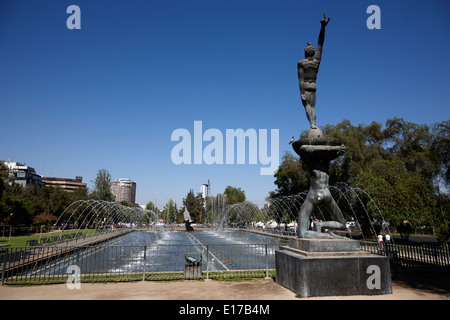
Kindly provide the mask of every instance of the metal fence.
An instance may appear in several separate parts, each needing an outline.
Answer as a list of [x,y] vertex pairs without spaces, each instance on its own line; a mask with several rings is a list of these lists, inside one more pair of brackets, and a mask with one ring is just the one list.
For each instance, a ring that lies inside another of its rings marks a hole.
[[373,254],[384,255],[390,258],[391,271],[423,271],[446,270],[450,270],[450,264],[449,243],[410,243],[406,244],[366,242],[361,242],[361,249],[368,251]]
[[[126,246],[104,244],[84,246],[49,246],[0,248],[0,259],[1,284],[27,284],[66,283],[77,271],[81,282],[153,280],[202,279],[237,279],[275,276],[275,251],[279,248],[279,244],[209,244],[199,242],[199,245],[169,244],[158,244]],[[450,270],[450,256],[448,244],[428,243],[404,244],[361,242],[361,249],[372,253],[389,257],[392,271],[425,270]]]
[[116,246],[112,245],[82,246],[53,246],[4,248],[0,249],[0,258],[1,284],[27,284],[64,283],[73,276],[73,270],[79,270],[80,282],[121,281],[144,280],[167,280],[199,278],[209,279],[242,278],[266,277],[275,275],[275,251],[280,246],[276,244],[219,244],[199,246],[193,251],[193,245],[178,245],[169,245]]

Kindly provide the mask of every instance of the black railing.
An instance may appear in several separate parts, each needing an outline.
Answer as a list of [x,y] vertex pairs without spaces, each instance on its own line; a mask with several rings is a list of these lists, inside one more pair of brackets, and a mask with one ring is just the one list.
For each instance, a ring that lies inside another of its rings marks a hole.
[[275,251],[279,248],[278,244],[217,244],[163,245],[156,244],[129,246],[102,245],[90,246],[45,246],[0,248],[0,284],[63,283],[70,277],[70,273],[74,266],[78,268],[82,282],[148,280],[172,280],[188,278],[192,278],[194,274],[192,270],[186,270],[186,266],[195,267],[195,276],[207,279],[224,278],[247,278],[275,276]]
[[429,271],[447,269],[445,270],[450,270],[450,260],[449,247],[448,243],[409,243],[407,244],[387,243],[365,242],[361,241],[361,249],[368,251],[373,254],[384,255],[389,257],[392,271],[428,270]]

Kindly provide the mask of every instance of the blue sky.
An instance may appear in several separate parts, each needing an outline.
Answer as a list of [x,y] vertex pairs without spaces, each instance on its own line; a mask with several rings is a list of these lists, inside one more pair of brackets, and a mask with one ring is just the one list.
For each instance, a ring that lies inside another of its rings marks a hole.
[[[170,141],[174,129],[185,128],[193,134],[194,120],[202,121],[203,129],[216,128],[225,134],[226,129],[279,129],[279,159],[290,147],[287,142],[309,126],[299,96],[296,63],[304,57],[303,50],[308,40],[316,45],[324,10],[331,19],[327,29],[322,61],[317,82],[317,121],[319,125],[332,124],[348,119],[354,124],[384,123],[388,118],[402,117],[411,122],[432,124],[449,118],[450,66],[450,24],[448,18],[450,6],[448,0],[412,1],[367,1],[233,0],[221,1],[191,0],[140,1],[60,0],[0,0],[0,113],[2,128],[0,143],[0,159],[25,162],[36,169],[37,173],[46,176],[73,178],[79,174],[90,187],[99,169],[107,169],[115,180],[126,176],[137,183],[137,202],[145,205],[150,199],[162,207],[170,197],[179,205],[190,188],[199,191],[200,185],[210,179],[213,194],[222,193],[227,185],[243,188],[249,201],[262,205],[269,192],[275,189],[273,176],[260,176],[261,165],[174,165],[171,160],[171,150],[178,143]],[[369,30],[366,26],[367,6],[377,4],[381,10],[381,30]],[[73,3],[81,8],[81,30],[68,30],[66,8]]]

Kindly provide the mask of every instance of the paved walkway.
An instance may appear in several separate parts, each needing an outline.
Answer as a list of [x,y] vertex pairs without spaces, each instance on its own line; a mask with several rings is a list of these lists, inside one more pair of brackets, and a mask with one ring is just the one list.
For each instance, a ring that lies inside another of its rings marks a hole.
[[271,279],[264,279],[245,281],[199,281],[195,280],[166,282],[136,282],[114,283],[81,283],[81,289],[68,289],[66,284],[23,287],[0,286],[0,300],[76,300],[80,299],[87,300],[320,300],[446,300],[450,300],[450,274],[429,274],[427,275],[408,275],[393,280],[393,294],[376,296],[344,296],[322,297],[303,299],[297,298],[294,293],[278,285]]

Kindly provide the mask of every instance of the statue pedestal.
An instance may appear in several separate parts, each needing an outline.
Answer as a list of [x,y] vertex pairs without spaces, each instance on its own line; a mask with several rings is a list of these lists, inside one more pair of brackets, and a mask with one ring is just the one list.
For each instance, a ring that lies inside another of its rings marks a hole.
[[289,246],[282,247],[275,252],[276,274],[276,282],[302,297],[327,296],[371,295],[392,294],[392,289],[389,259],[384,256],[372,255],[360,249],[359,241],[340,239],[305,239],[298,238],[292,239]]

